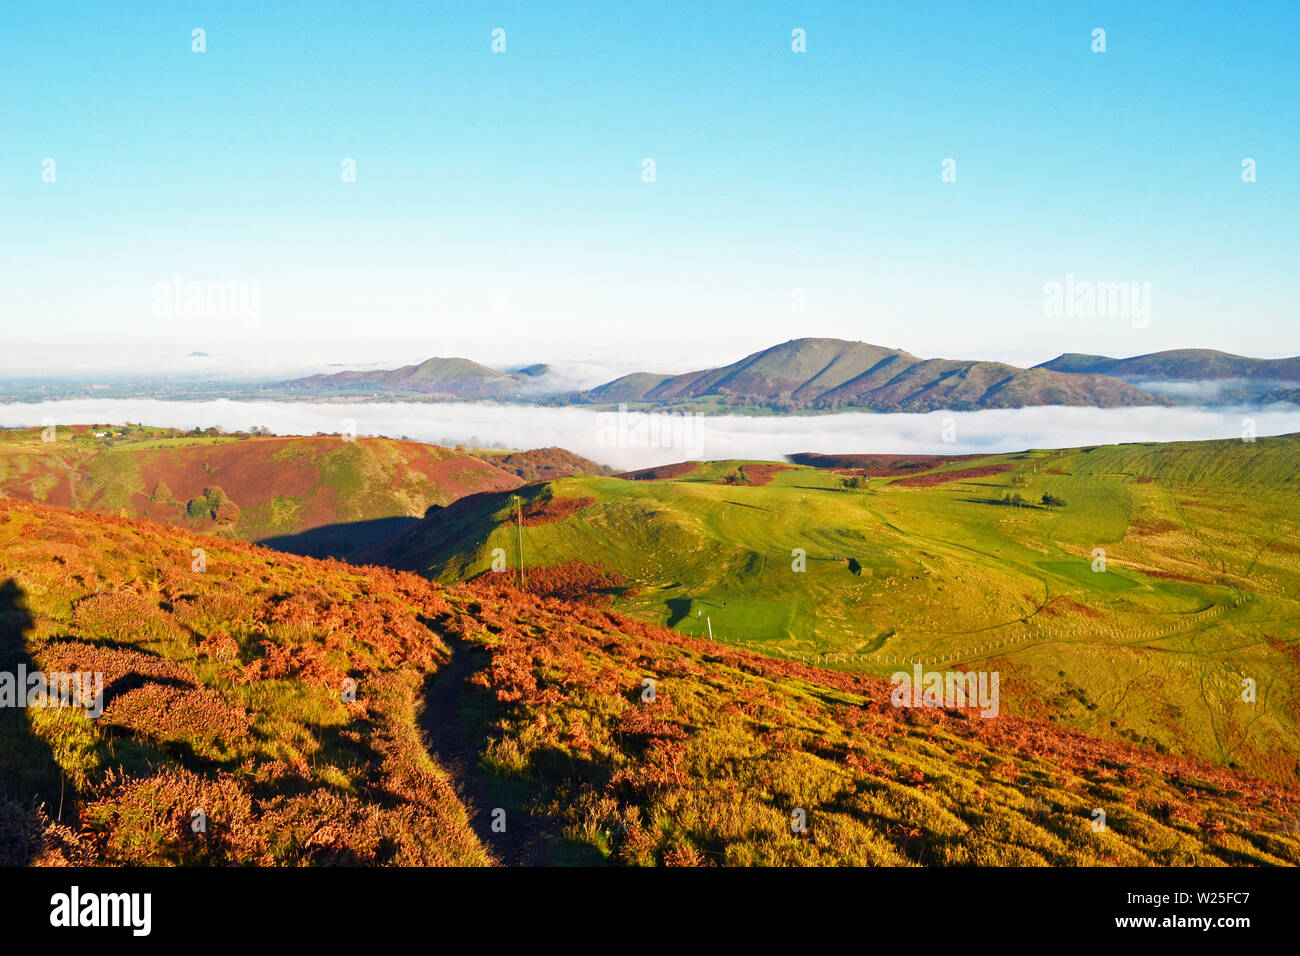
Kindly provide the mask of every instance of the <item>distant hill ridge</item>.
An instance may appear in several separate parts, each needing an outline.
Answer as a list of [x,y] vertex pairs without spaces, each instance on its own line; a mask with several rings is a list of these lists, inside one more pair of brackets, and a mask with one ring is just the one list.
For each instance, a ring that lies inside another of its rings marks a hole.
[[575,404],[637,403],[728,408],[765,407],[772,410],[827,411],[858,409],[892,412],[915,412],[1056,405],[1114,407],[1170,404],[1168,399],[1142,390],[1123,380],[1087,370],[1026,369],[999,362],[920,358],[903,350],[831,338],[800,338],[756,352],[730,365],[675,375],[645,372],[632,373],[589,390],[546,397],[537,391],[546,374],[535,365],[511,375],[465,359],[438,358],[388,371],[345,372],[313,376],[284,383],[290,391],[325,395],[408,395],[431,399],[498,399]]
[[1024,369],[998,362],[918,358],[907,351],[836,339],[799,338],[750,355],[728,366],[676,375],[632,374],[585,392],[579,400],[595,403],[636,402],[675,402],[715,398],[726,404],[771,404],[778,408],[824,410],[855,408],[895,412],[920,412],[944,409],[1012,408],[1039,405],[1070,405],[1111,407],[1167,404],[1167,400],[1145,392],[1125,382],[1099,374],[1060,372],[1048,369]]
[[310,376],[285,383],[286,387],[308,391],[321,390],[379,391],[411,392],[426,395],[443,395],[449,398],[468,399],[500,398],[510,396],[520,388],[518,378],[464,358],[441,358],[435,357],[418,364],[391,370],[351,371]]
[[741,409],[826,412],[857,409],[884,412],[917,412],[1048,406],[1118,407],[1168,405],[1174,400],[1217,399],[1224,401],[1289,400],[1278,391],[1300,386],[1300,358],[1256,359],[1208,349],[1178,349],[1124,358],[1070,352],[1028,369],[993,361],[920,358],[904,350],[832,338],[799,338],[756,352],[729,365],[679,374],[634,372],[585,391],[558,393],[547,389],[550,367],[536,364],[509,374],[463,358],[437,358],[391,370],[349,371],[292,380],[283,384],[290,393],[329,397],[408,397],[426,400],[493,400],[590,405],[639,404],[655,407],[687,407],[702,411]]
[[1175,381],[1206,381],[1228,379],[1259,379],[1300,383],[1300,357],[1269,359],[1252,358],[1210,349],[1181,349],[1150,353],[1122,359],[1090,354],[1068,353],[1034,367],[1069,373],[1095,373],[1130,380]]
[[1300,396],[1300,357],[1269,359],[1252,358],[1210,349],[1179,349],[1121,358],[1069,352],[1037,367],[1067,373],[1095,373],[1122,380],[1151,393],[1186,402],[1211,402],[1219,404],[1284,402],[1294,404]]

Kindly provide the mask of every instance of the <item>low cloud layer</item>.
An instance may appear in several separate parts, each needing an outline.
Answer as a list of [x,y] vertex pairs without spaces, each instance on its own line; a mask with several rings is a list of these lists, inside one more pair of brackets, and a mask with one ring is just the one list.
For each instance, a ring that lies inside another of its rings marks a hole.
[[1134,386],[1154,394],[1164,395],[1172,398],[1207,403],[1222,403],[1224,398],[1261,395],[1280,389],[1290,389],[1300,387],[1300,382],[1284,380],[1250,379],[1215,379],[1211,380],[1177,381],[1131,381]]
[[354,425],[357,435],[405,436],[434,443],[527,448],[557,445],[616,468],[631,469],[690,459],[742,458],[776,460],[795,452],[957,454],[1130,442],[1240,438],[1249,419],[1259,437],[1300,431],[1300,407],[1276,404],[1263,409],[1186,407],[1101,409],[1049,407],[953,413],[901,414],[842,413],[833,415],[768,417],[716,416],[686,421],[677,416],[600,413],[580,408],[550,408],[470,403],[394,403],[326,404],[276,402],[120,400],[70,400],[0,405],[0,425],[32,427],[47,424],[143,423],[185,429],[214,426],[233,431],[263,425],[278,434],[335,433]]
[[[629,369],[587,362],[564,362],[547,363],[547,371],[532,381],[524,381],[524,394],[551,394],[592,389],[628,373]],[[518,371],[513,365],[505,371]]]

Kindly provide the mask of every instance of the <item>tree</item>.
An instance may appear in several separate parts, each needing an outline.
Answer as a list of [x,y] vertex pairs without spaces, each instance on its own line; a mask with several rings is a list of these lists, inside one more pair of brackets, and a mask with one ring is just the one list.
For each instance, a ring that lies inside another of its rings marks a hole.
[[205,488],[202,496],[190,500],[186,505],[187,514],[191,520],[201,520],[210,518],[214,520],[225,521],[232,521],[238,519],[239,509],[229,499],[223,489],[215,487]]
[[847,490],[858,490],[867,487],[870,479],[867,477],[855,476],[845,477],[840,479],[840,483],[843,488]]
[[1062,508],[1066,507],[1066,501],[1049,493],[1044,493],[1041,499],[1041,503],[1044,507],[1051,508]]

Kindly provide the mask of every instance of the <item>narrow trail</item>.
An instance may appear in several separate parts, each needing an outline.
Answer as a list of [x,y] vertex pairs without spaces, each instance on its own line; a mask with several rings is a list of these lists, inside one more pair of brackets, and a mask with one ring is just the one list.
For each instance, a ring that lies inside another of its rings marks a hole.
[[[469,683],[472,676],[486,665],[489,655],[444,632],[440,635],[451,651],[451,661],[436,672],[426,685],[425,706],[419,721],[434,759],[451,777],[457,793],[468,812],[471,825],[483,846],[504,866],[540,866],[551,862],[545,825],[525,809],[526,792],[524,786],[492,773],[481,766],[479,752],[485,743],[496,704],[489,691]],[[493,831],[494,810],[505,810],[505,832]]]

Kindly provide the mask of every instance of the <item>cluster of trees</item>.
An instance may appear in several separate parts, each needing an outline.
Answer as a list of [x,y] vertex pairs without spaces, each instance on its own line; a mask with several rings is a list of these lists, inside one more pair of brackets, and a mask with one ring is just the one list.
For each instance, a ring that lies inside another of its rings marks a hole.
[[724,483],[731,485],[752,485],[751,479],[745,472],[742,465],[734,471],[726,475],[723,479]]
[[852,476],[840,478],[840,486],[846,490],[860,490],[869,487],[869,477],[863,476]]
[[[231,437],[245,439],[249,437],[268,436],[274,434],[268,427],[260,425],[251,426],[247,431],[227,432],[219,426],[203,428],[196,427],[186,430],[165,428],[149,428],[129,423],[124,426],[118,426],[94,424],[90,428],[90,436],[103,432],[106,443],[113,444],[115,439],[139,436],[168,438],[184,436],[191,437]],[[72,440],[77,440],[77,436],[73,435]]]
[[[1017,507],[1035,506],[1034,504],[1018,493],[1004,493],[1000,500],[1000,504]],[[1066,507],[1066,501],[1049,493],[1044,493],[1041,498],[1039,506],[1051,509]]]
[[[227,432],[219,426],[203,428],[196,427],[186,430],[167,428],[152,428],[130,423],[120,426],[95,424],[90,426],[89,435],[103,434],[102,441],[112,445],[116,439],[138,437],[153,437],[168,438],[185,436],[190,437],[232,437],[244,439],[251,437],[273,435],[268,427],[260,425],[253,426],[247,431],[239,431]],[[71,440],[76,441],[78,437],[74,434]]]
[[211,520],[221,523],[232,523],[238,520],[241,512],[237,506],[220,487],[205,488],[203,495],[190,500],[186,506],[187,515],[192,520]]
[[206,428],[195,427],[184,433],[189,436],[196,437],[231,437],[243,439],[251,437],[271,436],[273,432],[267,426],[259,425],[253,425],[246,431],[237,430],[229,433],[219,426],[213,426]]

